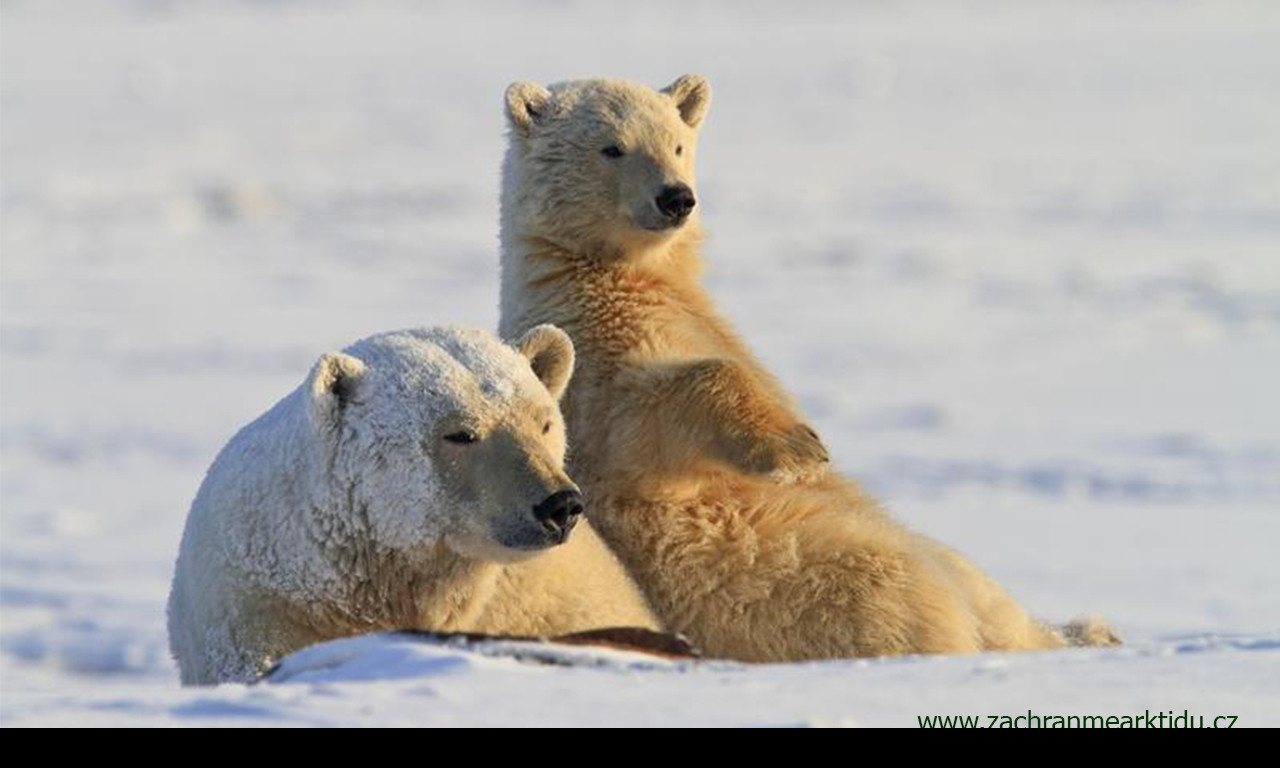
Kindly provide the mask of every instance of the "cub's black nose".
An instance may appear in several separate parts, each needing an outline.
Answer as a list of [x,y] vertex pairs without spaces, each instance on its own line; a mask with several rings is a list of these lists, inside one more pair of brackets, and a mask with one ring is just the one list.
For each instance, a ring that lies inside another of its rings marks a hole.
[[580,493],[571,489],[554,493],[533,508],[534,517],[539,521],[547,532],[564,541],[584,511]]
[[687,217],[696,205],[696,201],[692,190],[686,185],[682,183],[665,187],[655,200],[655,204],[661,213],[671,219],[682,220]]

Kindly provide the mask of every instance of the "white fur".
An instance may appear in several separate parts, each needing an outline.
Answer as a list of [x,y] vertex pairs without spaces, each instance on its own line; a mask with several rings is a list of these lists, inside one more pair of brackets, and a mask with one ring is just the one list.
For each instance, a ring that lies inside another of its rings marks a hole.
[[[487,505],[469,494],[459,494],[446,482],[462,459],[439,460],[438,435],[463,423],[493,426],[516,425],[538,455],[540,477],[572,487],[563,473],[564,429],[555,401],[522,353],[481,331],[441,327],[381,334],[320,359],[305,383],[232,438],[214,462],[192,505],[178,558],[169,605],[170,644],[185,684],[252,680],[284,654],[319,640],[376,630],[408,628],[550,634],[614,624],[658,626],[617,563],[585,524],[550,557],[517,564],[532,553],[508,551],[490,540],[494,526],[531,508],[524,501]],[[548,339],[568,348],[551,358],[572,369],[572,347],[556,328],[542,328],[536,347],[545,354]],[[493,467],[491,485],[518,495],[526,486],[508,484],[503,467]],[[546,433],[524,425],[530,414],[554,419],[556,429]],[[572,569],[581,565],[593,583],[577,585]],[[516,564],[504,565],[472,557],[477,551]],[[554,371],[564,381],[570,371]]]

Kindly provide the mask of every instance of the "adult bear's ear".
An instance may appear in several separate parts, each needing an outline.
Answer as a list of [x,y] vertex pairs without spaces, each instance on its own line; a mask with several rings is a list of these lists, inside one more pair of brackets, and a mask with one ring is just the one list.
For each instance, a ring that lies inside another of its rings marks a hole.
[[565,332],[553,325],[546,324],[535,327],[524,334],[513,346],[528,359],[535,374],[546,387],[556,402],[560,400],[573,373],[575,354],[571,339]]
[[709,83],[703,76],[695,74],[687,74],[680,77],[661,91],[674,100],[684,122],[695,129],[701,124],[709,107],[711,92]]
[[366,367],[362,361],[348,354],[337,352],[323,355],[314,366],[307,383],[308,409],[313,424],[319,428],[326,429],[336,427],[341,419],[342,412],[355,396],[358,388],[365,375]]
[[510,84],[505,93],[505,109],[507,117],[514,129],[523,135],[528,136],[536,122],[545,116],[551,97],[550,91],[538,84],[530,81],[520,81]]

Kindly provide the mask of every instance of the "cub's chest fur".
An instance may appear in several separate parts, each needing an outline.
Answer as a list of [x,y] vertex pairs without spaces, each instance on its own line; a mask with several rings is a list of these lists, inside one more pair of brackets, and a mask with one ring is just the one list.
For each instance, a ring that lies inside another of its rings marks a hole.
[[585,347],[582,363],[590,365],[596,355],[621,365],[655,359],[674,360],[695,358],[712,354],[723,347],[723,335],[708,299],[698,287],[642,270],[615,268],[597,269],[575,281],[567,303],[575,308],[575,318],[566,320]]

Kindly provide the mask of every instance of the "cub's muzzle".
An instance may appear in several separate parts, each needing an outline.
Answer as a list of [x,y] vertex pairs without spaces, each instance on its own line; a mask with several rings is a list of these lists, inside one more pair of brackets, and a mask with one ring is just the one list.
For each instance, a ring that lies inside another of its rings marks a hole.
[[682,223],[694,209],[696,202],[692,189],[686,184],[681,183],[664,187],[662,191],[655,199],[655,204],[659,211],[670,221],[674,224]]

